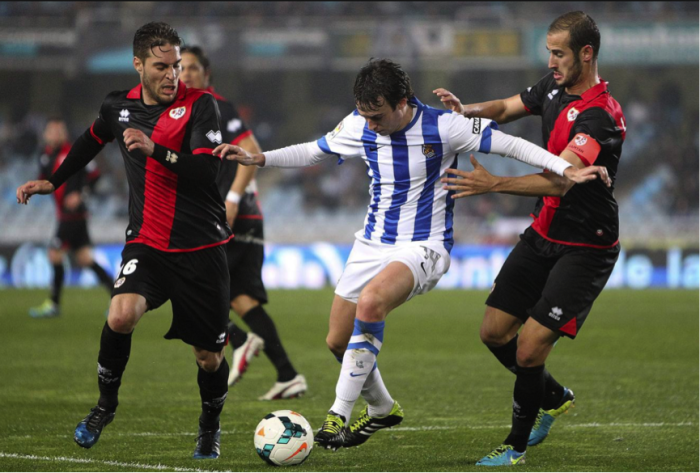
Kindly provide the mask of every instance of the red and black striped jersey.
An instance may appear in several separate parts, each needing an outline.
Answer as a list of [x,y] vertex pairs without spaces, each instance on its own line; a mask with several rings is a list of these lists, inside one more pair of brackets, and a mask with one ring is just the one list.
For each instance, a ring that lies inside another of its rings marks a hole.
[[558,156],[566,149],[572,151],[587,165],[606,166],[613,183],[609,189],[599,178],[584,185],[575,185],[562,197],[541,197],[532,214],[534,220],[532,227],[538,234],[550,241],[567,245],[601,248],[613,247],[618,243],[619,235],[618,205],[614,196],[614,185],[626,130],[625,119],[619,104],[608,91],[608,83],[603,81],[587,90],[581,96],[567,94],[564,88],[558,86],[553,77],[553,73],[549,73],[535,85],[522,92],[520,96],[529,113],[542,116],[543,141],[548,151]]
[[[215,97],[220,111],[222,135],[224,142],[237,145],[244,139],[252,135],[252,131],[248,129],[234,105],[218,94],[211,87],[206,90]],[[253,181],[241,198],[238,213],[234,225],[234,233],[245,233],[249,230],[246,220],[262,220],[262,214],[257,197],[257,192]],[[223,159],[217,177],[217,186],[221,195],[224,200],[235,178],[239,162]]]
[[[223,200],[217,190],[213,172],[211,180],[202,181],[178,168],[178,160],[197,169],[215,164],[217,171],[220,159],[212,155],[212,150],[222,142],[218,107],[213,96],[205,91],[188,88],[180,80],[176,99],[169,105],[146,105],[142,99],[141,84],[130,91],[119,91],[109,94],[103,103],[98,117],[90,129],[90,134],[101,145],[116,138],[124,160],[129,188],[129,225],[126,231],[126,243],[142,243],[162,251],[176,252],[191,251],[226,243],[232,236],[227,224]],[[135,128],[145,133],[156,145],[155,157],[145,156],[139,149],[129,152],[124,144],[123,133],[127,128]]]
[[[83,199],[76,208],[71,209],[66,207],[65,202],[65,197],[73,192],[77,192],[82,193],[85,187],[93,187],[100,176],[100,172],[93,161],[71,177],[53,193],[56,206],[57,219],[60,221],[72,221],[85,220],[87,217],[87,207]],[[46,179],[53,174],[56,169],[61,165],[71,149],[71,144],[67,142],[61,146],[54,148],[46,146],[40,156],[39,161],[39,179]]]

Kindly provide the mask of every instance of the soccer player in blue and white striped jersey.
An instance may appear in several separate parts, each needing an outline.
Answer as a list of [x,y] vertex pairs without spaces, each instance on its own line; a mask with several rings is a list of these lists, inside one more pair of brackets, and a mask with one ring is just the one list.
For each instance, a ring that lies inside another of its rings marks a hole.
[[[214,154],[248,165],[287,167],[309,166],[331,157],[340,159],[358,158],[364,160],[370,179],[370,201],[364,227],[355,234],[355,242],[344,271],[337,285],[331,311],[327,345],[342,365],[336,389],[336,399],[315,439],[321,446],[332,449],[360,445],[379,429],[398,425],[403,419],[403,410],[389,393],[382,380],[376,361],[383,342],[385,320],[389,312],[413,297],[430,291],[450,267],[450,251],[453,245],[453,191],[446,191],[440,181],[448,168],[456,168],[459,153],[478,151],[511,157],[567,177],[577,183],[596,179],[595,169],[580,170],[533,144],[498,131],[496,123],[487,119],[473,119],[422,104],[414,95],[409,77],[399,65],[389,60],[371,60],[358,74],[354,88],[357,109],[346,117],[333,131],[316,141],[258,154],[251,154],[234,145],[220,145]],[[346,427],[354,405],[361,394],[368,404],[352,427]]]

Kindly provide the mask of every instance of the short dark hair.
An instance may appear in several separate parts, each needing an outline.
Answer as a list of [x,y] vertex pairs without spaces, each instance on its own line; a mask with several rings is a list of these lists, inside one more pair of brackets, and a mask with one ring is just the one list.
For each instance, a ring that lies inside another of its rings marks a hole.
[[152,51],[154,47],[161,46],[168,44],[175,46],[182,46],[183,42],[182,38],[178,35],[177,31],[169,25],[163,22],[150,22],[137,30],[134,37],[133,46],[133,52],[134,56],[145,62],[148,55]]
[[548,30],[548,34],[563,31],[569,31],[569,46],[575,54],[579,53],[584,46],[589,45],[593,48],[593,60],[597,59],[600,47],[600,32],[594,20],[588,15],[580,10],[563,14],[552,22]]
[[206,71],[210,69],[210,60],[204,52],[202,48],[198,46],[185,46],[180,49],[181,54],[186,53],[190,53],[196,56],[198,61],[203,67]]
[[414,94],[409,77],[399,64],[387,59],[377,59],[371,58],[367,64],[361,69],[356,78],[353,90],[356,104],[363,108],[372,110],[380,107],[379,99],[382,97],[394,110],[402,98],[412,99]]

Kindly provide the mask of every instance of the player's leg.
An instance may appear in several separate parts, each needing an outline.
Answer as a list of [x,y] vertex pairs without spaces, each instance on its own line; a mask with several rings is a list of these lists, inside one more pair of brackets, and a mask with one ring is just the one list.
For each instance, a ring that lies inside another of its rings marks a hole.
[[38,306],[29,309],[30,316],[34,318],[46,318],[55,317],[60,315],[60,299],[65,277],[65,272],[63,262],[65,251],[61,246],[61,242],[57,237],[55,238],[57,245],[53,245],[48,248],[48,258],[53,270],[53,277],[51,281],[51,286],[50,297]]
[[114,282],[112,278],[105,269],[94,260],[91,245],[84,245],[75,251],[75,255],[76,261],[80,267],[89,268],[94,272],[100,282],[101,285],[111,293]]
[[79,445],[85,448],[90,448],[98,441],[102,431],[113,419],[118,405],[118,394],[124,372],[130,355],[132,334],[136,325],[148,308],[145,296],[133,293],[114,295],[111,302],[108,319],[103,328],[100,341],[100,348],[98,358],[98,383],[100,395],[97,405],[91,411],[76,427],[74,438]]
[[197,381],[199,386],[202,409],[199,420],[199,429],[196,448],[193,457],[197,459],[214,459],[220,456],[220,417],[228,392],[227,383],[228,365],[225,358],[223,348],[217,352],[197,347],[193,347],[198,367]]
[[165,338],[170,339],[179,339],[195,348],[198,369],[197,380],[199,388],[201,404],[201,414],[199,420],[199,434],[194,454],[195,459],[218,458],[220,453],[220,417],[228,392],[228,379],[229,366],[224,354],[224,349],[227,342],[227,330],[229,311],[229,287],[230,283],[225,250],[222,245],[210,248],[178,254],[168,254],[166,259],[167,269],[170,275],[168,283],[168,294],[172,304],[172,324]]

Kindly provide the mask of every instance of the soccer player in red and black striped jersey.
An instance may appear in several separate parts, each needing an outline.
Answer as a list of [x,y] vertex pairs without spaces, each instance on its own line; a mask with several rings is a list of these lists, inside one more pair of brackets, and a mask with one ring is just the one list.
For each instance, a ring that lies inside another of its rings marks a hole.
[[[461,178],[445,180],[448,189],[459,191],[455,198],[491,192],[541,197],[533,213],[534,222],[522,235],[497,277],[486,303],[487,307],[481,330],[481,339],[505,367],[516,374],[511,432],[502,445],[481,460],[478,465],[505,466],[522,462],[527,446],[540,444],[548,434],[554,420],[574,404],[573,392],[559,384],[545,368],[545,361],[560,335],[575,338],[611,274],[619,254],[618,206],[613,193],[615,185],[607,186],[603,179],[573,187],[558,176],[548,173],[512,178],[493,177],[472,157],[474,172],[452,171]],[[534,86],[511,98],[464,106],[445,89],[435,90],[445,104],[469,116],[485,117],[505,123],[530,115],[542,116],[543,141],[548,150],[580,168],[591,165],[605,166],[614,185],[626,130],[625,120],[620,105],[610,94],[607,83],[598,76],[597,59],[600,47],[600,33],[593,19],[583,12],[570,12],[559,17],[550,25],[547,36],[550,72]]]
[[[262,306],[268,301],[262,278],[262,268],[264,257],[263,217],[257,197],[257,190],[254,178],[256,170],[255,166],[241,166],[236,161],[222,160],[216,186],[225,200],[228,223],[235,235],[226,246],[227,260],[230,278],[230,293],[231,307],[250,328],[251,332],[247,333],[233,322],[229,323],[228,329],[233,352],[233,360],[228,380],[229,386],[234,385],[246,370],[251,359],[261,348],[273,364],[277,372],[277,382],[259,400],[285,399],[303,395],[307,389],[307,384],[304,376],[296,372],[283,347],[274,322]],[[209,59],[201,48],[196,46],[182,47],[182,71],[181,80],[189,87],[208,90],[216,99],[220,111],[223,142],[240,146],[252,153],[260,153],[261,149],[251,130],[247,128],[233,104],[215,92],[211,84],[212,71]]]
[[[76,262],[80,267],[89,268],[95,273],[101,284],[111,292],[114,281],[104,268],[94,261],[87,222],[88,212],[84,197],[86,188],[92,189],[100,176],[100,170],[91,162],[89,166],[70,177],[54,194],[58,227],[56,233],[49,246],[48,256],[53,268],[53,275],[50,298],[46,300],[40,305],[29,310],[30,317],[39,318],[55,317],[60,315],[60,299],[65,274],[63,261],[67,251],[74,253]],[[71,148],[66,124],[63,119],[56,117],[48,120],[44,130],[44,148],[39,159],[40,168],[39,179],[47,179],[63,163]]]
[[31,194],[50,194],[91,161],[107,142],[117,140],[124,159],[129,187],[129,224],[126,230],[126,244],[122,254],[122,268],[114,285],[108,320],[103,329],[98,360],[98,381],[100,392],[98,404],[75,429],[75,442],[88,449],[97,442],[104,427],[113,420],[118,403],[118,391],[130,351],[132,332],[144,312],[157,308],[169,299],[172,304],[172,324],[165,338],[182,340],[193,347],[199,369],[197,377],[202,404],[195,458],[219,458],[220,416],[226,398],[228,366],[223,352],[227,339],[229,277],[226,265],[225,245],[231,238],[223,201],[215,185],[221,159],[212,155],[213,148],[222,142],[218,107],[213,96],[205,91],[189,89],[180,81],[182,40],[174,29],[165,23],[147,23],[134,36],[134,67],[140,76],[140,84],[130,90],[109,93],[94,123],[74,144],[64,162],[48,180],[28,182],[17,189],[17,202],[26,204]]

